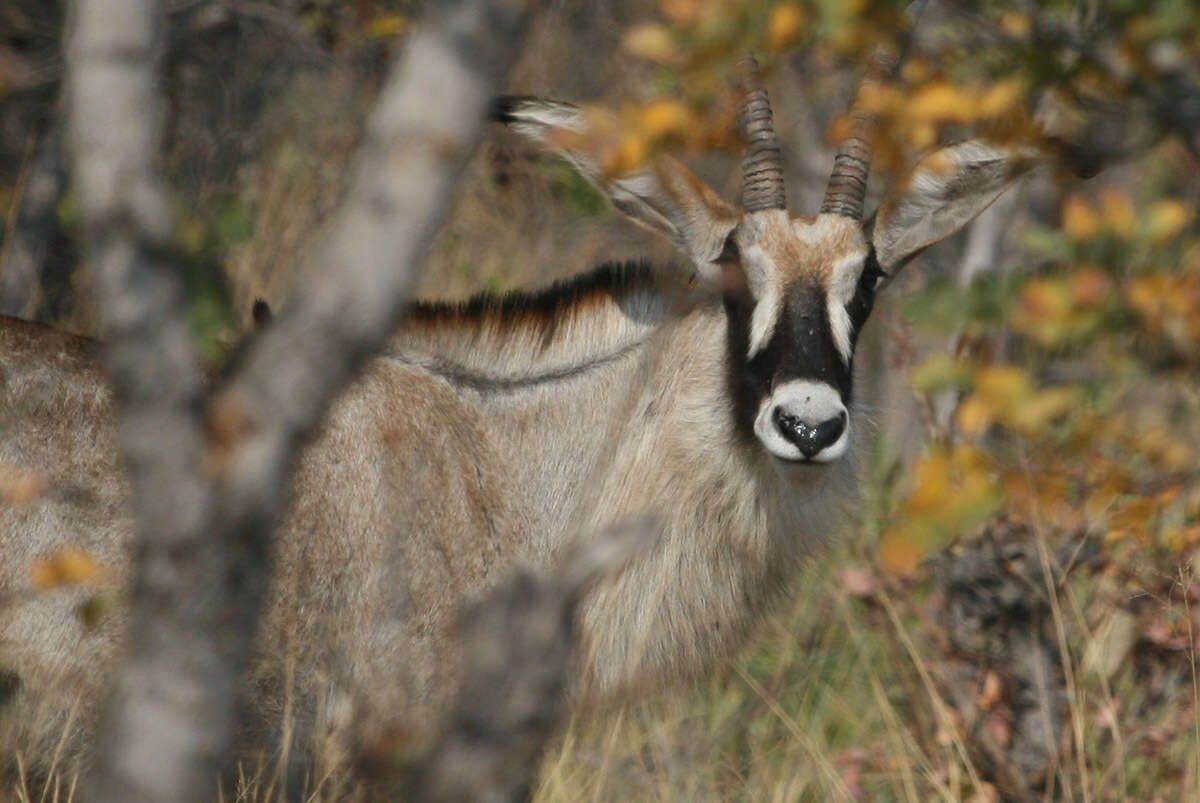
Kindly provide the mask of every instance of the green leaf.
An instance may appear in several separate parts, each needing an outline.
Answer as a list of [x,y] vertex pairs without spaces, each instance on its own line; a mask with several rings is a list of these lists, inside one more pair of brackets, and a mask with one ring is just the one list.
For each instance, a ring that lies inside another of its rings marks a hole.
[[550,188],[557,201],[575,214],[585,217],[600,217],[609,214],[609,208],[606,200],[599,190],[565,162],[555,162],[548,166]]
[[253,221],[247,210],[240,204],[236,202],[225,203],[217,212],[213,224],[213,229],[219,245],[227,246],[248,240],[253,234]]
[[985,274],[964,288],[953,280],[943,279],[937,280],[924,289],[905,300],[900,308],[904,317],[922,326],[938,331],[959,331],[969,326],[977,328],[990,326],[1002,323],[1014,298],[1015,286],[1009,279],[995,274]]

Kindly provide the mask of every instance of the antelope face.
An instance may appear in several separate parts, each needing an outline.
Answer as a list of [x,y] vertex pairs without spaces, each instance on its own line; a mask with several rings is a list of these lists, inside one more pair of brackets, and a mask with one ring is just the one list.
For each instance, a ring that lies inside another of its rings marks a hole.
[[[529,98],[502,98],[493,114],[519,133],[556,148],[607,195],[619,211],[670,238],[700,276],[722,292],[728,321],[728,372],[734,416],[739,429],[755,438],[772,457],[790,464],[828,465],[846,454],[851,439],[852,357],[857,337],[871,310],[877,284],[925,248],[962,228],[1028,169],[1044,161],[1044,153],[972,140],[938,150],[923,158],[905,181],[891,188],[875,213],[868,246],[862,221],[875,122],[869,113],[853,111],[851,130],[841,144],[818,216],[793,218],[787,210],[780,148],[765,91],[757,85],[756,66],[751,58],[745,62],[739,125],[747,146],[743,160],[741,209],[729,204],[679,162],[665,155],[627,174],[608,176],[587,151],[561,147],[573,138],[554,135],[557,130],[576,135],[587,132],[588,120],[572,105]],[[873,81],[889,68],[887,58],[877,57],[866,80]]]
[[781,209],[747,214],[731,233],[725,259],[735,259],[745,284],[725,293],[731,348],[730,352],[735,413],[741,430],[751,432],[772,456],[785,461],[827,463],[841,458],[847,451],[851,431],[852,369],[854,346],[873,304],[875,287],[880,275],[856,220],[825,213],[814,218],[790,217]]

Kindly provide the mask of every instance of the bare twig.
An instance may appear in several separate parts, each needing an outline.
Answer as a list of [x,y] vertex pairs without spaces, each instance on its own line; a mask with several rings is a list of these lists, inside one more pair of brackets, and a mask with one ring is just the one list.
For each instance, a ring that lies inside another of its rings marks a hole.
[[412,36],[368,124],[353,185],[328,241],[309,265],[297,295],[248,355],[202,424],[203,386],[187,326],[180,272],[166,249],[172,223],[153,164],[161,114],[155,68],[161,41],[161,12],[151,0],[79,0],[70,49],[70,127],[87,256],[95,272],[107,368],[114,390],[122,452],[129,470],[138,529],[131,593],[131,625],[124,667],[102,723],[97,762],[85,791],[91,800],[201,800],[211,798],[235,721],[233,700],[248,659],[266,574],[269,530],[280,508],[295,451],[357,367],[382,345],[413,284],[418,259],[447,210],[451,190],[477,138],[487,101],[519,47],[534,1],[458,0],[436,4],[434,16]]

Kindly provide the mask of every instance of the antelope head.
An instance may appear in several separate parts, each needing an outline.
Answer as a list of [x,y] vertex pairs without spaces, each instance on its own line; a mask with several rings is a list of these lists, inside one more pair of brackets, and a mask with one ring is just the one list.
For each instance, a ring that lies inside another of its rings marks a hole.
[[[941,149],[923,158],[906,181],[890,190],[872,219],[862,219],[875,122],[868,114],[855,112],[850,132],[839,148],[821,208],[816,216],[793,215],[788,211],[780,148],[766,91],[758,85],[753,59],[745,61],[739,124],[745,143],[740,208],[727,203],[678,161],[664,155],[626,175],[605,176],[588,153],[560,145],[572,140],[555,132],[585,132],[588,123],[579,109],[568,104],[527,98],[503,99],[497,107],[497,118],[523,135],[554,147],[629,217],[666,235],[691,262],[698,276],[721,293],[727,315],[732,409],[739,429],[754,438],[776,461],[827,465],[846,455],[850,437],[854,349],[881,282],[922,250],[962,228],[1037,161],[1033,154],[972,141]],[[878,59],[865,81],[876,80],[882,68]]]

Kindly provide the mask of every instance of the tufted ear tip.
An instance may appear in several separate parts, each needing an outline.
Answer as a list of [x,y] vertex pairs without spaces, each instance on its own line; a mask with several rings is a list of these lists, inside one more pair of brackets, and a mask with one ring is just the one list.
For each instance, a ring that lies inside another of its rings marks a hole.
[[921,251],[964,227],[995,200],[1019,178],[1046,161],[1046,155],[1040,150],[996,145],[984,141],[972,140],[938,150],[922,159],[907,181],[892,189],[876,214],[870,237],[883,271],[892,272]]

